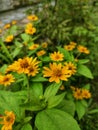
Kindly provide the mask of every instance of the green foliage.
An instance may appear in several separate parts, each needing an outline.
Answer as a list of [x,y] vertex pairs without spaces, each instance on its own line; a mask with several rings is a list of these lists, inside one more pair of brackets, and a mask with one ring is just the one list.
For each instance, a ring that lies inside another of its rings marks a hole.
[[[36,14],[38,14],[39,18],[37,21],[29,20],[25,26],[18,27],[18,25],[13,25],[11,28],[7,29],[0,39],[0,55],[1,59],[0,70],[0,112],[1,116],[0,123],[6,115],[5,110],[13,112],[15,115],[15,120],[13,124],[13,130],[79,130],[88,130],[88,128],[83,126],[83,124],[89,125],[89,122],[93,119],[92,115],[98,113],[98,108],[94,107],[92,108],[90,105],[91,98],[93,99],[91,80],[94,80],[93,71],[93,67],[96,71],[95,62],[97,59],[97,50],[95,45],[98,41],[96,37],[98,29],[92,24],[91,13],[92,6],[89,2],[89,0],[84,1],[76,0],[42,0],[39,8],[37,6]],[[14,35],[12,41],[9,37],[10,42],[6,41],[6,37],[13,34]],[[12,75],[14,80],[7,78],[8,74]],[[82,49],[79,50],[79,45],[82,45]],[[34,27],[36,31],[33,35]],[[2,129],[2,124],[0,124],[0,128]]]
[[87,67],[84,65],[78,65],[78,70],[77,71],[78,73],[87,77],[93,79],[93,76],[91,72],[88,67]]
[[56,107],[59,109],[68,113],[74,117],[75,111],[75,103],[71,100],[62,100],[62,102]]
[[26,124],[22,126],[21,130],[33,130],[31,125],[30,124]]
[[[80,129],[77,124],[77,122],[72,118],[73,117],[68,114],[68,113],[55,109],[47,109],[49,110],[45,110],[43,111],[38,113],[38,115],[36,117],[35,123],[37,128],[40,130],[48,130],[52,129],[50,130],[56,130],[54,129],[59,130],[63,130],[61,129],[65,130],[67,129],[76,130],[80,130]],[[72,125],[69,124],[71,123]]]

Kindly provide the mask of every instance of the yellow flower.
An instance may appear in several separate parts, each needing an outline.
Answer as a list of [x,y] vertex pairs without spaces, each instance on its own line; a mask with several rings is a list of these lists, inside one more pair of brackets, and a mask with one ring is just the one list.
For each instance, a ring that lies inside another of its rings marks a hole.
[[37,56],[41,56],[47,53],[46,52],[45,50],[42,50],[37,52]]
[[81,45],[78,45],[77,47],[78,51],[82,53],[89,54],[90,52],[87,48]]
[[39,44],[34,44],[30,46],[29,49],[30,50],[34,50],[38,48],[39,46]]
[[65,69],[70,71],[70,75],[74,75],[76,73],[76,69],[77,69],[75,65],[71,62],[67,63],[66,61],[65,63]]
[[32,23],[28,23],[27,25],[26,23],[26,28],[32,28],[33,24]]
[[15,116],[13,112],[11,111],[5,111],[5,115],[0,117],[0,118],[4,120],[0,122],[0,124],[4,124],[3,125],[1,129],[2,130],[12,130],[12,125],[14,124],[15,120]]
[[85,89],[81,89],[73,87],[70,88],[73,90],[73,95],[75,99],[80,100],[85,98],[86,99],[91,98],[91,92],[90,94],[89,90]]
[[90,90],[82,89],[82,94],[83,98],[87,98],[85,99],[91,98],[91,93],[88,91]]
[[13,82],[15,82],[15,79],[12,74],[7,74],[5,75],[0,75],[0,84],[5,85],[3,86],[8,86],[9,85]]
[[35,15],[31,15],[27,16],[27,19],[33,21],[37,21],[38,19],[39,18]]
[[36,32],[36,28],[34,27],[29,27],[31,28],[26,28],[25,31],[25,33],[29,34],[33,34],[32,35]]
[[57,83],[61,82],[59,81],[62,80],[67,81],[70,76],[69,73],[69,71],[64,69],[65,68],[63,68],[61,63],[58,64],[54,63],[52,64],[51,62],[49,65],[50,68],[46,67],[44,67],[43,74],[44,77],[50,77],[49,80],[49,82],[53,82],[53,81]]
[[80,100],[83,99],[82,92],[82,90],[77,88],[74,92],[73,95],[76,100]]
[[[32,56],[31,58],[27,57],[26,57],[22,59],[18,59],[18,61],[14,63],[16,63],[16,66],[15,71],[18,73],[28,73],[30,71],[28,69],[30,65],[32,62]],[[14,64],[14,66],[15,66],[15,65]]]
[[12,35],[10,35],[6,37],[5,41],[8,42],[12,42],[14,38],[14,36]]
[[71,45],[74,47],[78,44],[74,42],[70,42],[70,46]]
[[18,61],[16,61],[11,65],[8,66],[7,71],[7,72],[12,71],[19,73],[19,74],[24,73],[29,75],[30,77],[30,75],[35,76],[38,72],[39,68],[38,70],[38,64],[41,62],[36,60],[38,59],[36,58],[33,59],[32,57],[26,57],[22,59],[18,59]]
[[58,52],[53,52],[55,53],[50,54],[50,58],[54,61],[62,61],[64,56],[62,53]]
[[70,45],[65,45],[64,48],[65,50],[72,51],[75,47],[75,46],[68,44]]
[[19,73],[27,73],[30,71],[28,69],[30,65],[32,62],[32,56],[31,58],[27,57],[26,57],[22,59],[21,58],[17,60],[19,61],[16,61],[12,64],[8,66],[7,71],[7,72],[12,71]]
[[28,69],[29,70],[28,75],[31,76],[29,75],[34,76],[38,73],[39,70],[38,65],[40,62],[41,61],[37,61],[37,58],[36,58],[35,57],[32,61],[32,62]]
[[47,42],[43,42],[42,45],[43,48],[47,48],[48,44]]
[[11,25],[9,23],[4,25],[4,29],[7,29],[11,27]]

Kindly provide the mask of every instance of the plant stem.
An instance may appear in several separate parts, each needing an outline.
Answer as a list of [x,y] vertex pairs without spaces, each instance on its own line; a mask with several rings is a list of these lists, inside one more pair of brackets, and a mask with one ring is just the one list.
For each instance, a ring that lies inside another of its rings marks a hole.
[[30,90],[29,79],[27,75],[25,75],[26,77],[26,81],[28,94],[28,102],[30,102]]

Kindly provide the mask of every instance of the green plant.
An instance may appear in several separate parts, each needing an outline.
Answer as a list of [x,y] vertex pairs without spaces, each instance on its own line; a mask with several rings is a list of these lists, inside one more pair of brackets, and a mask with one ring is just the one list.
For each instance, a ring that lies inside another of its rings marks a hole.
[[[8,129],[21,130],[26,130],[24,129],[33,130],[59,130],[57,129],[65,130],[69,129],[73,130],[88,129],[88,128],[82,126],[85,120],[86,124],[91,121],[91,117],[88,121],[85,117],[90,117],[89,115],[93,114],[93,112],[98,112],[98,109],[92,108],[89,104],[90,100],[93,98],[92,87],[90,80],[93,80],[93,75],[89,65],[91,62],[89,58],[91,54],[89,48],[91,47],[87,43],[88,35],[88,31],[93,35],[86,27],[85,20],[82,19],[85,13],[81,12],[86,2],[82,1],[74,0],[67,1],[66,8],[62,10],[63,5],[63,1],[55,0],[55,4],[53,7],[51,4],[51,0],[43,3],[45,7],[44,9],[51,11],[46,13],[47,17],[46,21],[44,21],[46,17],[40,19],[36,16],[31,14],[27,17],[28,21],[26,25],[19,27],[15,25],[5,31],[4,35],[0,39],[0,45],[2,61],[0,72],[0,112],[1,116],[0,117],[1,129]],[[74,17],[73,13],[81,7],[82,8],[77,16]],[[66,15],[66,19],[63,19],[61,10],[68,14]],[[69,7],[74,7],[75,5],[75,9],[69,12]],[[56,27],[57,32],[54,35],[53,27]],[[84,22],[83,27],[81,20]],[[63,27],[65,28],[64,33],[63,32]],[[54,16],[53,17],[52,12],[54,12]],[[93,41],[91,38],[89,42]],[[55,21],[53,20],[57,20],[55,25]],[[66,31],[66,37],[64,37]],[[45,33],[49,31],[49,33]],[[70,15],[72,18],[71,20]],[[60,8],[57,7],[60,6]],[[55,18],[58,17],[58,19]]]

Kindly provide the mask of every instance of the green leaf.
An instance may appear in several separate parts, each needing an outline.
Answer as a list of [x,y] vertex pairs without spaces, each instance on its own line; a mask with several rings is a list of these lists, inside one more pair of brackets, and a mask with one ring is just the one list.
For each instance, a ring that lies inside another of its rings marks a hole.
[[58,83],[53,83],[49,86],[47,87],[44,93],[44,96],[47,102],[48,98],[52,97],[50,96],[55,96],[60,87],[62,83],[60,82],[61,83],[56,84]]
[[62,93],[62,94],[55,96],[50,97],[48,100],[48,108],[51,108],[57,106],[63,99],[65,95],[65,93]]
[[31,125],[28,123],[26,124],[24,124],[21,129],[22,130],[33,130]]
[[32,118],[30,115],[29,117],[25,117],[23,121],[24,123],[28,123]]
[[35,76],[37,77],[32,78],[31,81],[36,82],[43,82],[48,81],[48,79],[43,77]]
[[0,68],[0,72],[4,74],[5,73],[8,66],[9,65],[5,64]]
[[79,63],[77,70],[78,73],[88,78],[93,79],[93,76],[90,70],[87,66],[83,65],[80,65]]
[[80,59],[82,60],[78,60],[79,65],[80,64],[84,64],[89,62],[89,59]]
[[43,110],[46,106],[46,104],[36,103],[38,102],[34,103],[36,102],[30,102],[28,103],[23,104],[20,106],[26,110],[31,111],[37,112],[35,111],[38,111]]
[[73,116],[74,116],[75,110],[75,103],[71,100],[62,100],[61,103],[56,107],[59,109],[68,113]]
[[83,89],[84,89],[90,90],[90,84],[89,83],[84,86],[83,85]]
[[51,108],[53,109],[47,109],[38,113],[35,120],[35,124],[38,129],[39,130],[80,130],[79,126],[76,121],[72,116],[67,113],[66,112],[55,109]]
[[13,61],[12,57],[10,53],[7,48],[3,42],[1,38],[0,39],[0,45],[2,46],[3,50],[8,58],[11,60],[9,61]]
[[19,54],[22,48],[20,47],[19,47],[15,48],[15,49],[11,54],[13,57],[14,58]]
[[22,112],[19,106],[20,105],[20,101],[16,98],[18,97],[14,95],[14,93],[7,91],[2,91],[4,90],[0,91],[0,113],[2,113],[6,110],[13,111],[19,120],[20,118],[21,120],[22,114]]
[[[33,98],[38,98],[39,100],[39,97],[43,95],[43,87],[42,83],[35,82],[34,84],[33,82],[30,86],[32,95],[31,93],[31,96],[33,96]],[[31,100],[33,100],[32,98]]]
[[9,59],[7,58],[5,54],[0,54],[0,59],[2,59],[8,63],[10,63]]
[[50,60],[50,57],[46,56],[40,56],[39,59],[44,62],[50,62],[51,58]]
[[22,48],[23,46],[23,44],[15,39],[15,43],[14,41],[16,47]]
[[94,109],[92,110],[91,110],[87,113],[89,114],[93,114],[98,113],[98,109]]
[[19,91],[14,93],[14,95],[18,98],[16,99],[22,100],[26,100],[28,95],[27,91],[26,90],[23,90]]
[[78,100],[75,104],[76,108],[76,110],[79,120],[83,117],[86,111],[86,107],[80,102]]
[[86,100],[84,99],[83,99],[80,101],[83,106],[88,107],[88,104]]
[[18,27],[15,25],[14,25],[9,29],[9,33],[15,35],[17,31]]
[[30,36],[27,34],[24,33],[22,34],[21,35],[22,40],[24,40],[24,42],[28,42],[30,40]]
[[30,96],[29,94],[30,100],[30,102],[28,102],[21,104],[21,108],[22,107],[26,110],[33,111],[37,111],[41,110],[46,107],[46,103],[44,103],[43,92],[43,87],[41,83],[36,83],[38,82],[30,84],[30,94],[29,92]]

